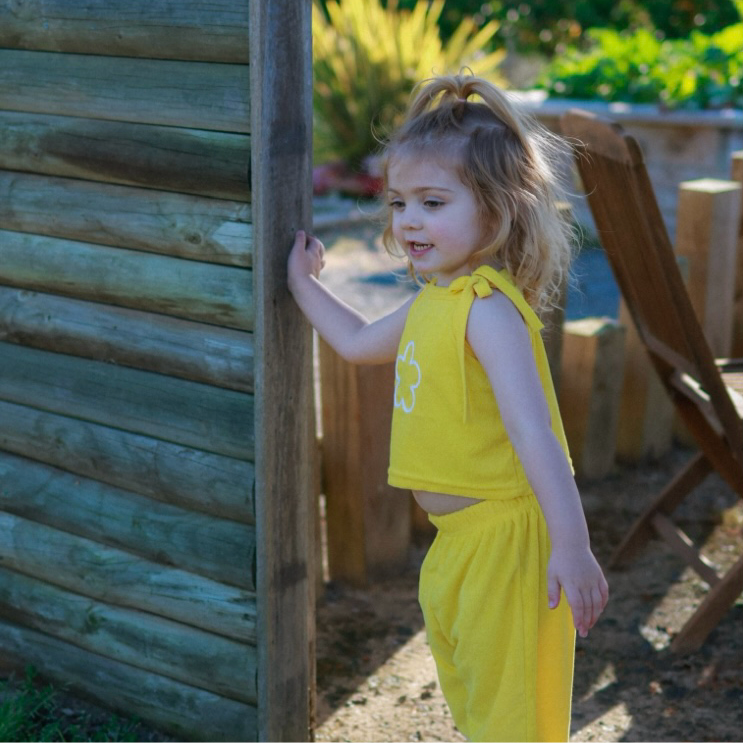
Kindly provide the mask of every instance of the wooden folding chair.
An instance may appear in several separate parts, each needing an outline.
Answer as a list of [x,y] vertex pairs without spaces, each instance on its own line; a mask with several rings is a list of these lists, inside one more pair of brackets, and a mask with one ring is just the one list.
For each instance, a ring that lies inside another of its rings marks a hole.
[[635,522],[612,557],[611,565],[627,561],[654,535],[660,537],[711,586],[709,593],[673,641],[672,650],[682,652],[698,649],[743,590],[743,554],[723,576],[707,562],[689,537],[670,519],[672,512],[709,473],[716,470],[739,496],[743,498],[743,361],[715,360],[690,302],[637,142],[616,124],[579,111],[570,111],[561,118],[562,133],[576,142],[576,160],[599,235],[636,328],[654,366],[678,413],[699,445],[699,451],[669,483]]

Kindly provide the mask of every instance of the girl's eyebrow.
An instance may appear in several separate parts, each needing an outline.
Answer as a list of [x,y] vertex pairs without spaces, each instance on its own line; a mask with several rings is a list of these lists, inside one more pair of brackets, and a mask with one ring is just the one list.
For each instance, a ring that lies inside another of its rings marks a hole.
[[[437,191],[444,192],[453,193],[453,189],[451,189],[441,186],[421,186],[412,189],[412,193],[419,193],[427,191]],[[388,187],[388,193],[399,193],[396,188]]]

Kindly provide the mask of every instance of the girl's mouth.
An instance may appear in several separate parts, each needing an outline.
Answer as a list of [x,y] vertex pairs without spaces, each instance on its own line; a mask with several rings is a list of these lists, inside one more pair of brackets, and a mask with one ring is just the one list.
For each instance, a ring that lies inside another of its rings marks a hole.
[[432,244],[424,243],[409,242],[409,251],[412,256],[419,256],[423,254],[434,247]]

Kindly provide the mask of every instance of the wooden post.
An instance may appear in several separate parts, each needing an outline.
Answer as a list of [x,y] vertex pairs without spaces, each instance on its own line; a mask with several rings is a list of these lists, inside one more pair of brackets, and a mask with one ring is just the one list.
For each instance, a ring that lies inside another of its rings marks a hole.
[[617,458],[628,463],[657,459],[670,449],[672,441],[674,410],[671,400],[657,375],[637,332],[623,299],[620,303],[619,321],[626,329],[624,360],[624,372],[620,402],[617,441]]
[[296,230],[311,228],[312,92],[311,3],[292,0],[250,3],[250,61],[251,117],[246,125],[251,131],[254,238],[256,441],[255,487],[257,541],[258,713],[258,739],[273,741],[312,740],[311,709],[314,683],[312,654],[314,650],[313,544],[310,540],[309,513],[314,493],[311,461],[315,451],[312,372],[312,332],[290,295],[286,282],[286,261]]
[[[733,331],[731,347],[731,356],[735,358],[743,358],[743,215],[739,221],[736,276],[733,312]],[[743,150],[733,153],[732,160],[731,179],[743,186]]]
[[689,276],[687,287],[690,298],[714,355],[719,357],[730,355],[733,326],[733,299],[735,287],[736,258],[741,208],[741,184],[710,178],[680,183],[676,241],[676,252],[688,260]]
[[561,285],[559,295],[556,299],[556,303],[543,312],[540,318],[544,325],[542,335],[549,364],[553,383],[557,390],[560,386],[560,378],[562,363],[564,323],[567,295],[567,276]]
[[[565,276],[559,290],[559,294],[555,298],[555,303],[542,313],[540,318],[544,325],[542,335],[547,355],[554,386],[557,391],[560,387],[560,375],[562,360],[562,338],[567,298],[567,289],[568,277]],[[572,223],[573,219],[572,205],[568,202],[559,202],[557,206],[560,215],[564,221]]]
[[622,383],[625,328],[616,321],[608,318],[588,318],[565,323],[563,338],[563,357],[561,377],[560,402],[564,425],[576,476],[591,479],[602,477],[610,471],[614,463],[616,448],[620,393]]
[[324,342],[320,340],[320,355],[323,440],[323,480],[327,509],[326,519],[330,578],[361,587],[404,566],[407,559],[411,531],[410,494],[387,485],[387,475],[394,380],[394,364],[375,366],[358,366],[344,361]]

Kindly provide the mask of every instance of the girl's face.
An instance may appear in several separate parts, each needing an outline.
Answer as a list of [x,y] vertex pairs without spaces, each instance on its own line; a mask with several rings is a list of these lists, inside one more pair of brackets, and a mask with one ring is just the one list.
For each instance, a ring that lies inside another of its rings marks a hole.
[[457,277],[469,274],[474,267],[470,265],[471,256],[485,245],[475,197],[460,180],[454,168],[442,165],[433,160],[413,155],[393,156],[388,166],[388,202],[392,211],[392,231],[396,240],[404,249],[417,273],[437,276],[439,286],[447,286]]

